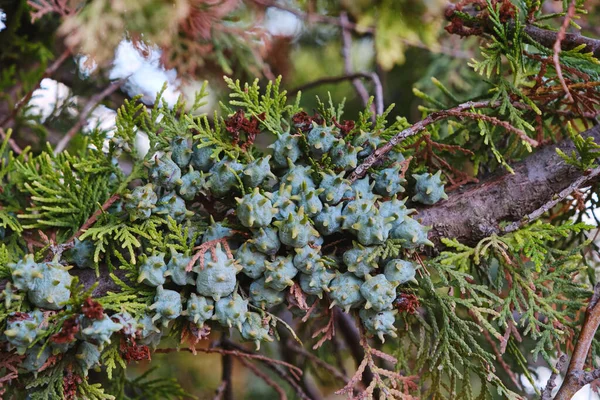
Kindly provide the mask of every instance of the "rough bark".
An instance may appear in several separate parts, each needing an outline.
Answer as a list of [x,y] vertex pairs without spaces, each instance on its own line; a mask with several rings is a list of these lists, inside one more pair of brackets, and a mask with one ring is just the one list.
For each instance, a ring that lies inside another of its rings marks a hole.
[[[569,155],[574,148],[573,142],[569,139],[561,142],[557,145],[549,145],[514,166],[514,174],[507,173],[497,174],[477,184],[468,185],[451,194],[448,199],[433,206],[421,208],[417,217],[422,223],[433,227],[429,235],[431,240],[437,245],[442,237],[454,238],[465,244],[473,244],[490,235],[502,233],[499,223],[520,221],[552,200],[555,196],[586,174],[567,164],[556,152],[557,147]],[[596,142],[600,142],[600,127],[595,127],[581,134],[585,137],[592,136]]]

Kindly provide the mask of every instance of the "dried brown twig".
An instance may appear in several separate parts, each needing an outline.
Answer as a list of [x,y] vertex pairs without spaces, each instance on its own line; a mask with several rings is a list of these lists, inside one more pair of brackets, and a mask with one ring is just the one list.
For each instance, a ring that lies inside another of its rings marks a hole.
[[102,91],[92,96],[83,108],[76,123],[63,137],[55,147],[55,153],[57,154],[63,151],[67,147],[69,143],[86,122],[89,115],[98,105],[102,100],[116,91],[124,84],[127,78],[122,79],[112,83]]
[[72,54],[70,49],[65,49],[61,55],[49,66],[48,66],[34,87],[26,94],[22,100],[17,103],[10,114],[0,121],[0,127],[4,127],[11,121],[16,117],[20,109],[26,105],[27,105],[32,96],[34,91],[38,89],[43,79],[47,78],[54,74],[58,69]]
[[244,358],[255,359],[266,363],[267,364],[279,365],[287,369],[297,376],[301,376],[303,372],[300,368],[286,362],[268,357],[263,355],[254,353],[249,351],[231,350],[216,347],[214,348],[197,348],[193,349],[183,348],[166,348],[156,349],[154,353],[162,353],[166,354],[181,351],[193,352],[194,351],[204,353],[211,353],[226,354],[234,356],[238,358]]
[[491,103],[487,101],[474,102],[470,101],[459,105],[451,109],[436,111],[431,113],[427,117],[393,136],[385,145],[377,149],[358,166],[353,172],[349,178],[352,183],[366,174],[367,170],[371,167],[390,151],[395,146],[407,138],[415,135],[421,132],[434,123],[438,121],[452,117],[463,118],[468,118],[478,120],[482,120],[502,127],[518,135],[520,139],[527,142],[534,147],[538,145],[538,142],[528,137],[525,132],[512,126],[507,122],[494,117],[470,112],[467,110],[482,108],[495,108],[499,106],[499,102]]
[[186,272],[191,272],[196,262],[200,259],[200,264],[199,266],[201,270],[204,268],[204,255],[207,251],[211,251],[213,258],[216,258],[216,245],[221,244],[229,259],[233,259],[234,258],[230,248],[227,240],[231,237],[229,236],[226,237],[217,239],[206,242],[201,245],[194,248],[197,251],[191,259],[186,267]]
[[362,380],[364,371],[368,367],[373,373],[373,379],[363,393],[359,394],[358,399],[373,399],[375,389],[381,390],[381,398],[415,400],[417,399],[409,393],[418,389],[415,381],[418,376],[412,376],[406,377],[394,371],[379,367],[375,362],[376,357],[386,361],[393,365],[397,364],[398,360],[394,357],[370,346],[364,333],[361,333],[361,339],[360,343],[364,350],[365,357],[359,365],[355,374],[350,380],[345,387],[337,391],[336,394],[351,396],[356,385]]
[[335,334],[335,324],[334,311],[332,308],[328,308],[326,314],[329,318],[327,323],[322,327],[313,333],[312,338],[316,338],[318,336],[322,334],[321,338],[317,342],[313,347],[314,351],[320,347],[327,341],[332,339]]
[[246,367],[250,370],[258,377],[262,379],[267,385],[271,387],[276,391],[278,395],[280,400],[287,400],[287,396],[284,389],[266,374],[262,371],[255,365],[250,362],[244,358],[240,358],[239,361]]
[[573,103],[574,101],[572,96],[568,88],[563,76],[561,67],[560,62],[561,42],[564,40],[567,28],[569,25],[570,21],[573,17],[575,12],[575,0],[572,0],[570,4],[562,25],[556,37],[556,40],[553,46],[553,61],[556,73],[559,80],[565,92],[565,94],[569,103]]

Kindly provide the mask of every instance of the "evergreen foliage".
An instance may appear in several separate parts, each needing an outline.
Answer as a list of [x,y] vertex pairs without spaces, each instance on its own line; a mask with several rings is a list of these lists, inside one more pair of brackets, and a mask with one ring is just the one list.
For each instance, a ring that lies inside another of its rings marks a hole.
[[[264,347],[316,339],[313,350],[325,353],[336,345],[335,328],[344,319],[357,321],[364,359],[340,393],[351,395],[358,381],[370,374],[364,397],[454,399],[519,398],[520,385],[511,379],[515,372],[533,380],[527,362],[539,359],[553,367],[558,354],[571,348],[580,328],[580,314],[591,295],[595,277],[584,255],[594,245],[584,237],[591,227],[574,207],[549,207],[539,221],[519,220],[519,228],[506,234],[504,220],[474,243],[436,236],[416,211],[444,205],[455,189],[492,173],[513,172],[514,165],[544,144],[569,136],[576,147],[571,154],[556,150],[564,161],[587,174],[596,169],[600,145],[578,133],[598,101],[598,60],[581,46],[560,52],[561,71],[552,61],[554,50],[534,41],[526,29],[584,11],[579,1],[556,14],[544,15],[539,1],[490,1],[465,2],[450,17],[449,32],[484,37],[480,52],[468,65],[476,74],[480,92],[465,99],[435,77],[413,93],[422,100],[422,121],[411,126],[403,116],[392,119],[393,105],[375,115],[372,97],[355,120],[344,120],[344,101],[316,99],[312,116],[306,111],[300,91],[290,100],[280,78],[248,84],[224,77],[229,96],[212,116],[199,112],[210,94],[205,83],[190,106],[181,98],[171,107],[163,98],[166,85],[150,107],[134,96],[119,107],[113,137],[96,130],[72,142],[63,153],[50,146],[17,152],[10,147],[12,131],[6,132],[0,151],[0,393],[36,399],[133,399],[184,398],[189,396],[175,379],[151,378],[152,369],[132,380],[125,372],[132,362],[150,359],[151,353],[185,349],[239,356],[244,363],[267,360],[273,369],[297,367],[261,356],[234,342],[239,339]],[[229,31],[203,40],[218,47],[207,59],[226,70],[243,54],[255,54]],[[191,34],[172,19],[178,9],[150,0],[142,2],[129,21],[119,10],[105,11],[134,33],[141,14],[163,10],[182,47]],[[88,51],[98,33],[92,23],[93,10],[80,3],[81,11],[66,19],[61,29],[76,33],[77,45]],[[383,45],[400,34],[386,13],[379,19],[376,48],[386,47],[379,60],[387,70],[403,57]],[[196,347],[212,331],[223,335],[219,349]],[[237,15],[215,5],[211,20],[222,22]],[[135,142],[141,131],[149,138],[149,152],[143,153]],[[357,4],[358,27],[374,16]],[[598,203],[596,186],[586,191],[586,201]],[[0,82],[15,80],[15,70],[7,70]],[[581,210],[587,207],[580,192],[573,192]],[[39,11],[45,2],[31,2],[41,17],[52,12]],[[223,42],[236,49],[228,62]],[[433,33],[413,27],[429,41]],[[563,100],[563,82],[573,101]],[[384,9],[405,10],[405,2]],[[147,35],[163,46],[153,30]],[[23,52],[36,52],[34,43]],[[477,3],[473,11],[462,6]],[[597,342],[591,354],[600,354]]]

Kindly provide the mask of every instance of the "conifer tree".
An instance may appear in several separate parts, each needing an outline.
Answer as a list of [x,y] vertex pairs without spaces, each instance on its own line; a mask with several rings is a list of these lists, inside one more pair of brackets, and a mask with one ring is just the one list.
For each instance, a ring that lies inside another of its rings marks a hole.
[[[596,38],[594,8],[579,0],[552,2],[540,0],[462,0],[456,3],[399,1],[317,2],[165,0],[20,0],[0,5],[0,398],[63,399],[192,398],[210,393],[221,400],[253,396],[233,384],[234,372],[243,369],[263,382],[263,398],[321,399],[327,391],[350,398],[425,399],[570,399],[579,389],[600,379],[598,252],[599,154],[600,40]],[[179,353],[192,352],[203,364],[213,352],[221,358],[222,382],[194,394],[192,385],[148,367],[159,357],[177,358]],[[428,69],[410,92],[419,109],[411,111],[405,98],[392,105],[411,65]],[[275,32],[268,24],[284,15],[303,28],[296,41]],[[131,60],[147,60],[149,69],[119,75],[116,57],[129,48]],[[51,78],[60,83],[54,109],[39,112],[39,97]],[[153,96],[141,92],[140,80],[151,80],[155,73],[169,81]],[[116,109],[114,127],[107,130],[93,118],[102,107]],[[550,380],[528,393],[540,364],[552,370]],[[193,86],[200,78],[208,80],[188,97],[173,90]],[[355,68],[369,47],[374,64]]]

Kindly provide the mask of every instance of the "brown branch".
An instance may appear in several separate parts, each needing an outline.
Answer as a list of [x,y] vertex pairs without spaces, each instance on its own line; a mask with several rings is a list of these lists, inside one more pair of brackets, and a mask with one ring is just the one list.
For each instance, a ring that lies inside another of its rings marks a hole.
[[544,204],[540,207],[522,218],[518,221],[513,222],[505,227],[503,230],[506,233],[513,232],[529,222],[537,219],[550,210],[555,206],[564,200],[578,189],[585,186],[589,182],[600,176],[600,167],[596,167],[573,181],[570,185],[554,196],[553,196],[551,200]]
[[523,130],[513,127],[510,123],[491,116],[483,115],[475,113],[464,112],[460,111],[450,110],[446,111],[449,116],[453,116],[461,119],[464,118],[470,118],[475,120],[479,120],[487,122],[497,126],[501,126],[508,131],[515,133],[521,140],[527,142],[533,147],[537,147],[539,143],[535,140],[529,137]]
[[58,69],[67,59],[71,54],[70,48],[63,51],[63,52],[44,72],[41,77],[36,84],[25,96],[21,101],[19,101],[10,114],[1,121],[0,122],[0,127],[4,127],[11,121],[15,118],[19,111],[23,106],[27,105],[32,96],[34,91],[39,88],[41,83],[44,78],[47,78],[54,74]]
[[243,358],[240,358],[239,361],[246,367],[252,371],[255,375],[263,380],[267,385],[271,387],[276,391],[278,395],[280,400],[287,400],[287,396],[283,388],[279,385],[266,374],[262,371],[255,365]]
[[337,83],[349,80],[362,79],[368,79],[373,80],[373,75],[366,73],[362,73],[358,73],[346,74],[338,76],[324,77],[307,83],[288,91],[288,96],[290,97],[294,96],[297,92],[308,90],[322,85],[331,84]]
[[542,391],[540,399],[543,400],[551,400],[553,391],[556,386],[556,380],[559,374],[567,360],[567,356],[565,354],[561,354],[558,360],[554,371],[552,371],[551,375],[547,383],[546,387]]
[[212,347],[214,348],[197,348],[193,349],[187,348],[166,348],[156,349],[154,353],[169,353],[181,351],[194,352],[226,354],[234,356],[238,358],[246,358],[255,359],[263,362],[267,365],[271,364],[274,365],[278,365],[287,369],[300,377],[303,373],[301,369],[293,365],[283,361],[275,359],[259,354],[251,352],[249,350],[238,348],[234,350],[227,350],[227,349]]
[[[584,36],[579,33],[565,33],[564,36],[560,42],[560,47],[562,51],[567,51],[575,49],[583,44],[585,47],[581,52],[591,52],[596,58],[600,58],[600,40],[591,38]],[[557,39],[558,33],[554,31],[544,29],[531,25],[527,25],[524,29],[526,34],[534,41],[547,48],[552,49]]]
[[[302,400],[321,400],[317,397],[311,398],[299,384],[300,376],[302,372],[299,368],[294,366],[289,363],[282,361],[268,358],[263,356],[261,361],[263,361],[265,366],[273,371],[293,388],[298,398]],[[259,356],[253,353],[236,343],[226,339],[225,341],[229,347],[236,350],[244,355],[250,355]],[[253,357],[258,359],[260,357]],[[287,370],[283,369],[287,367]]]
[[[224,388],[222,394],[221,399],[226,400],[233,400],[234,396],[233,395],[232,376],[233,368],[233,358],[231,354],[224,353],[222,356],[222,381],[224,384]],[[222,345],[225,350],[229,349],[227,348],[227,342],[223,342]],[[222,339],[226,337],[226,333],[223,331]]]
[[426,129],[430,125],[440,120],[454,116],[458,113],[462,113],[473,108],[493,108],[496,104],[491,104],[487,101],[482,101],[478,102],[467,102],[459,105],[451,109],[433,112],[424,119],[416,123],[410,127],[400,132],[393,137],[383,146],[377,149],[356,168],[349,178],[353,182],[366,174],[367,170],[377,162],[395,146],[407,138],[415,135]]
[[213,400],[222,400],[223,396],[224,393],[227,386],[227,382],[226,381],[222,381],[218,388],[216,390],[215,397],[214,395]]
[[[348,17],[346,12],[342,12],[340,15],[340,19],[342,28],[342,54],[344,62],[344,71],[347,76],[353,73],[351,53],[352,45],[352,38],[351,31],[347,27],[349,23]],[[363,83],[358,79],[353,79],[352,82],[355,90],[361,99],[364,106],[367,107],[369,100],[369,94]],[[371,105],[371,110],[374,115],[372,117],[373,122],[375,122],[375,116],[377,112],[374,105]]]
[[[565,33],[560,42],[560,50],[565,51],[572,50],[582,45],[585,45],[581,52],[591,52],[593,56],[600,59],[600,40],[591,38],[584,36],[578,33]],[[537,43],[551,50],[554,48],[559,32],[541,28],[528,23],[524,28],[528,41]],[[462,24],[468,28],[477,28],[490,34],[494,34],[493,27],[484,20],[472,18],[474,19],[466,20],[461,19]],[[451,21],[455,18],[461,18],[456,13],[459,7],[454,4],[449,4],[446,9],[445,15],[447,20]]]
[[102,213],[107,211],[116,201],[120,199],[120,194],[115,194],[106,200],[104,204],[89,217],[86,221],[80,228],[67,242],[68,243],[72,242],[82,234],[94,224]]
[[[568,154],[575,150],[573,142],[568,138],[555,145],[549,145],[537,151],[522,162],[513,165],[514,174],[499,172],[476,184],[467,185],[451,194],[448,199],[433,206],[420,208],[418,217],[424,225],[429,225],[433,227],[429,234],[429,240],[438,243],[442,237],[453,238],[465,244],[473,244],[488,236],[513,230],[524,223],[540,217],[553,204],[560,198],[566,196],[582,185],[589,185],[597,176],[599,172],[595,170],[584,172],[566,163],[556,152],[557,147]],[[600,144],[600,127],[596,126],[581,134],[584,138],[590,137]],[[510,223],[504,230],[500,229],[500,222]]]
[[83,108],[76,123],[65,135],[60,141],[55,148],[55,153],[58,154],[64,150],[72,139],[87,121],[89,115],[97,106],[102,100],[116,91],[123,85],[127,78],[122,79],[112,83],[101,92],[96,94],[90,98]]
[[562,72],[560,61],[561,43],[564,39],[566,34],[566,31],[573,16],[575,12],[575,0],[572,0],[570,4],[562,25],[557,35],[556,36],[556,40],[553,46],[553,61],[557,76],[566,96],[569,103],[573,103],[574,102],[573,98],[565,81]]
[[297,346],[291,343],[287,348],[291,351],[299,354],[311,360],[315,364],[326,370],[334,377],[344,382],[344,383],[348,383],[349,379],[346,375],[330,364],[321,359],[317,356],[311,353],[302,347]]
[[600,325],[600,283],[594,287],[594,291],[587,308],[582,328],[576,345],[571,358],[565,378],[554,400],[569,400],[586,384],[590,382],[585,380],[593,377],[594,373],[584,373],[583,369],[593,340],[597,330]]
[[[337,307],[334,307],[335,316],[339,331],[348,347],[358,368],[365,358],[365,354],[363,346],[361,344],[361,339],[360,334],[356,326],[354,321],[350,315],[345,313]],[[368,366],[363,370],[362,381],[365,387],[368,387],[374,379],[371,369]]]
[[373,33],[373,28],[367,27],[361,27],[359,31],[357,24],[349,21],[345,24],[341,22],[339,18],[320,14],[306,13],[292,7],[289,7],[279,2],[268,0],[251,0],[257,4],[266,7],[271,7],[286,11],[294,15],[300,19],[308,22],[309,23],[315,22],[328,25],[333,25],[352,30],[359,33]]

